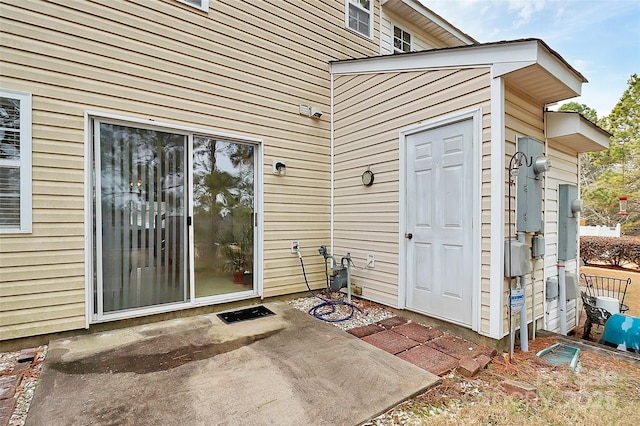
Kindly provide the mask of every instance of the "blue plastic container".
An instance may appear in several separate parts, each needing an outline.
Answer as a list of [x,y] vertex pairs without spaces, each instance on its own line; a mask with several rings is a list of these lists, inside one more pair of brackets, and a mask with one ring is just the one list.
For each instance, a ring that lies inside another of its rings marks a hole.
[[606,345],[616,347],[617,349],[640,353],[640,317],[635,317],[623,314],[614,314],[606,322],[602,336],[599,342]]

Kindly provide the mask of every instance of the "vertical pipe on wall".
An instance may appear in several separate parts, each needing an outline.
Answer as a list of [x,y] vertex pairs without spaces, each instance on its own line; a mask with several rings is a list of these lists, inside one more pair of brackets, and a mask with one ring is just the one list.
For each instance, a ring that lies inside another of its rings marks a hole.
[[532,267],[531,273],[532,293],[532,340],[536,340],[536,310],[535,312],[536,303],[535,298],[536,294],[535,277],[535,273],[537,261],[537,257],[534,257]]
[[560,332],[563,336],[567,334],[567,308],[566,291],[565,268],[565,260],[558,260],[558,273],[559,295],[559,308]]
[[[521,352],[528,352],[528,323],[526,297],[526,275],[519,276],[520,283],[524,296],[524,304],[520,312],[520,336]],[[525,243],[525,232],[518,232],[518,242]]]

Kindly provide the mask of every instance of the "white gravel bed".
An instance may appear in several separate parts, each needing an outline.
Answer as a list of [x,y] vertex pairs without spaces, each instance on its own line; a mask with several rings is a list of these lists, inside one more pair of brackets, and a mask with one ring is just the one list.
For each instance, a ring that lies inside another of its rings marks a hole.
[[[374,323],[396,315],[377,304],[354,297],[352,297],[352,304],[358,307],[361,311],[355,310],[352,317],[346,321],[334,322],[329,322],[344,331]],[[310,296],[308,297],[294,299],[288,302],[292,306],[300,310],[308,313],[309,310],[324,302],[316,297]],[[349,306],[339,304],[335,306],[335,312],[325,317],[333,320],[347,317],[351,314],[352,310]],[[332,292],[329,297],[323,293],[315,293],[328,300],[342,301],[347,302],[347,295],[341,292]],[[332,310],[329,305],[318,310],[320,313]]]

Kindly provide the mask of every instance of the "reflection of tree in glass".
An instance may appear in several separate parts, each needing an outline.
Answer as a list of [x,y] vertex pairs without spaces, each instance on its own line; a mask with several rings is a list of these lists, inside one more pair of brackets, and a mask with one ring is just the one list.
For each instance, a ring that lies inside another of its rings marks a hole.
[[[207,265],[215,269],[224,269],[230,262],[237,265],[240,261],[244,268],[251,269],[253,242],[253,232],[252,223],[254,192],[254,169],[253,146],[218,140],[212,138],[196,137],[194,141],[193,157],[194,165],[194,219],[196,251],[201,265]],[[229,258],[235,253],[238,258]]]
[[2,97],[0,100],[0,159],[20,160],[20,139],[19,135],[20,127],[20,100],[7,98]]

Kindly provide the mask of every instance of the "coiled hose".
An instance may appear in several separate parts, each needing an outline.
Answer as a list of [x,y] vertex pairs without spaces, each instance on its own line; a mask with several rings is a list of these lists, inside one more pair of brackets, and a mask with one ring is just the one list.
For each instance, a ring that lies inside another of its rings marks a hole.
[[[354,304],[339,300],[328,300],[314,293],[311,289],[307,278],[303,260],[301,254],[298,252],[305,283],[310,293],[315,297],[321,300],[321,303],[308,310],[308,313],[318,319],[328,322],[332,322],[334,323],[347,321],[353,317],[356,310],[362,313],[362,310],[356,306]],[[350,312],[347,316],[335,319],[328,317],[332,314],[336,312],[336,305],[342,305],[350,307]]]

